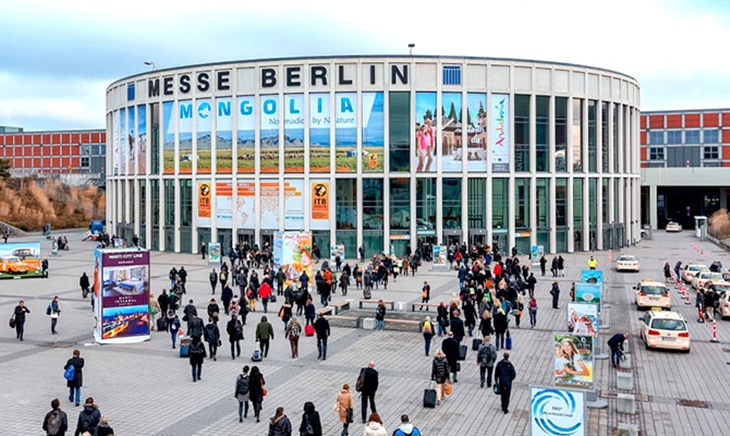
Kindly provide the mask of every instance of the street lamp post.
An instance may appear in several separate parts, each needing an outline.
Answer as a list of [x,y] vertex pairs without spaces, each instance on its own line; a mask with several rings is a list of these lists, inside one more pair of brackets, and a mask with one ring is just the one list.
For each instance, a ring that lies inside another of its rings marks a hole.
[[152,61],[145,61],[144,64],[151,67],[152,69],[152,71],[156,71],[156,66],[154,62]]

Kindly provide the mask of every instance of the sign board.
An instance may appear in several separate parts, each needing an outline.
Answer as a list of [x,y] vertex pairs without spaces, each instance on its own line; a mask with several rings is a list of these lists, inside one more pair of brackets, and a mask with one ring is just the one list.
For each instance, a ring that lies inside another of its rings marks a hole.
[[603,270],[581,270],[581,281],[584,283],[603,283]]
[[208,264],[216,264],[221,265],[221,258],[222,252],[221,243],[209,242],[208,245]]
[[545,387],[530,386],[530,436],[586,436],[586,409],[585,396],[583,392]]
[[343,245],[333,245],[330,249],[330,259],[333,263],[338,254],[344,263],[345,257],[345,246]]
[[41,242],[24,242],[22,243],[8,243],[0,244],[0,279],[42,277]]
[[599,312],[601,308],[600,306],[602,290],[602,283],[576,283],[575,298],[575,303],[590,303],[597,304]]
[[554,360],[554,385],[565,387],[585,389],[593,389],[593,348],[594,340],[592,336],[588,335],[581,335],[570,333],[554,333],[554,342],[553,346]]

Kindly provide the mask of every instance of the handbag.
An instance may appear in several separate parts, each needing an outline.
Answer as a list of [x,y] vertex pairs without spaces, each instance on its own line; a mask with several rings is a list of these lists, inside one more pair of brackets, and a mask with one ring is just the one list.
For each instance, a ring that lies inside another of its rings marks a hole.
[[444,391],[445,395],[450,395],[452,392],[452,387],[451,383],[448,382],[444,384]]
[[347,408],[346,411],[346,422],[349,423],[353,423],[353,409],[351,408]]
[[15,328],[16,324],[15,315],[13,314],[10,319],[9,322],[10,329],[11,328]]
[[494,394],[499,395],[501,393],[499,387],[499,386],[496,382],[493,386],[493,390]]
[[262,388],[262,394],[264,397],[267,396],[267,390],[264,388]]

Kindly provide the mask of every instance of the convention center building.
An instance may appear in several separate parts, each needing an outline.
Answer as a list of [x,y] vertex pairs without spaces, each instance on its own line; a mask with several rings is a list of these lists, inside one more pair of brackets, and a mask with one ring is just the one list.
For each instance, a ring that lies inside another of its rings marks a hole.
[[412,55],[408,56],[335,56],[254,60],[197,65],[155,70],[117,80],[107,88],[107,230],[129,240],[137,233],[142,245],[154,250],[197,253],[202,243],[221,242],[224,249],[240,242],[263,245],[278,231],[310,231],[323,254],[333,245],[345,245],[346,257],[354,257],[362,245],[367,256],[384,251],[400,256],[423,240],[442,245],[457,242],[493,244],[527,253],[536,245],[546,253],[615,249],[640,240],[640,222],[639,83],[630,76],[605,69],[554,62],[509,59]]

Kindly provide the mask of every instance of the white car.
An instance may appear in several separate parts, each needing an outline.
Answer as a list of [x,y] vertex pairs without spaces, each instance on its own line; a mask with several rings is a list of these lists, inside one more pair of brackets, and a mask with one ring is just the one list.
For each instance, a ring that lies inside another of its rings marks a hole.
[[715,309],[716,313],[722,318],[730,317],[730,283],[724,282],[715,282],[713,285],[717,293],[718,303]]
[[635,301],[638,310],[642,310],[644,308],[652,308],[657,307],[668,310],[671,309],[671,300],[669,291],[663,283],[650,279],[646,279],[633,288],[636,290]]
[[678,223],[674,222],[668,222],[665,228],[666,233],[667,232],[682,232],[682,225]]
[[659,348],[678,350],[689,353],[691,348],[690,335],[684,318],[678,312],[653,310],[646,313],[638,319],[642,322],[640,336],[645,342],[646,349]]
[[691,284],[694,289],[704,288],[707,281],[711,280],[714,281],[722,281],[723,279],[722,274],[720,273],[711,272],[710,270],[703,270],[693,276],[691,280]]
[[616,262],[616,271],[630,271],[639,272],[640,265],[638,260],[635,256],[631,255],[620,255]]
[[690,263],[685,265],[682,269],[680,274],[683,281],[687,283],[691,283],[692,277],[696,274],[708,268],[706,267],[708,266],[701,264]]

